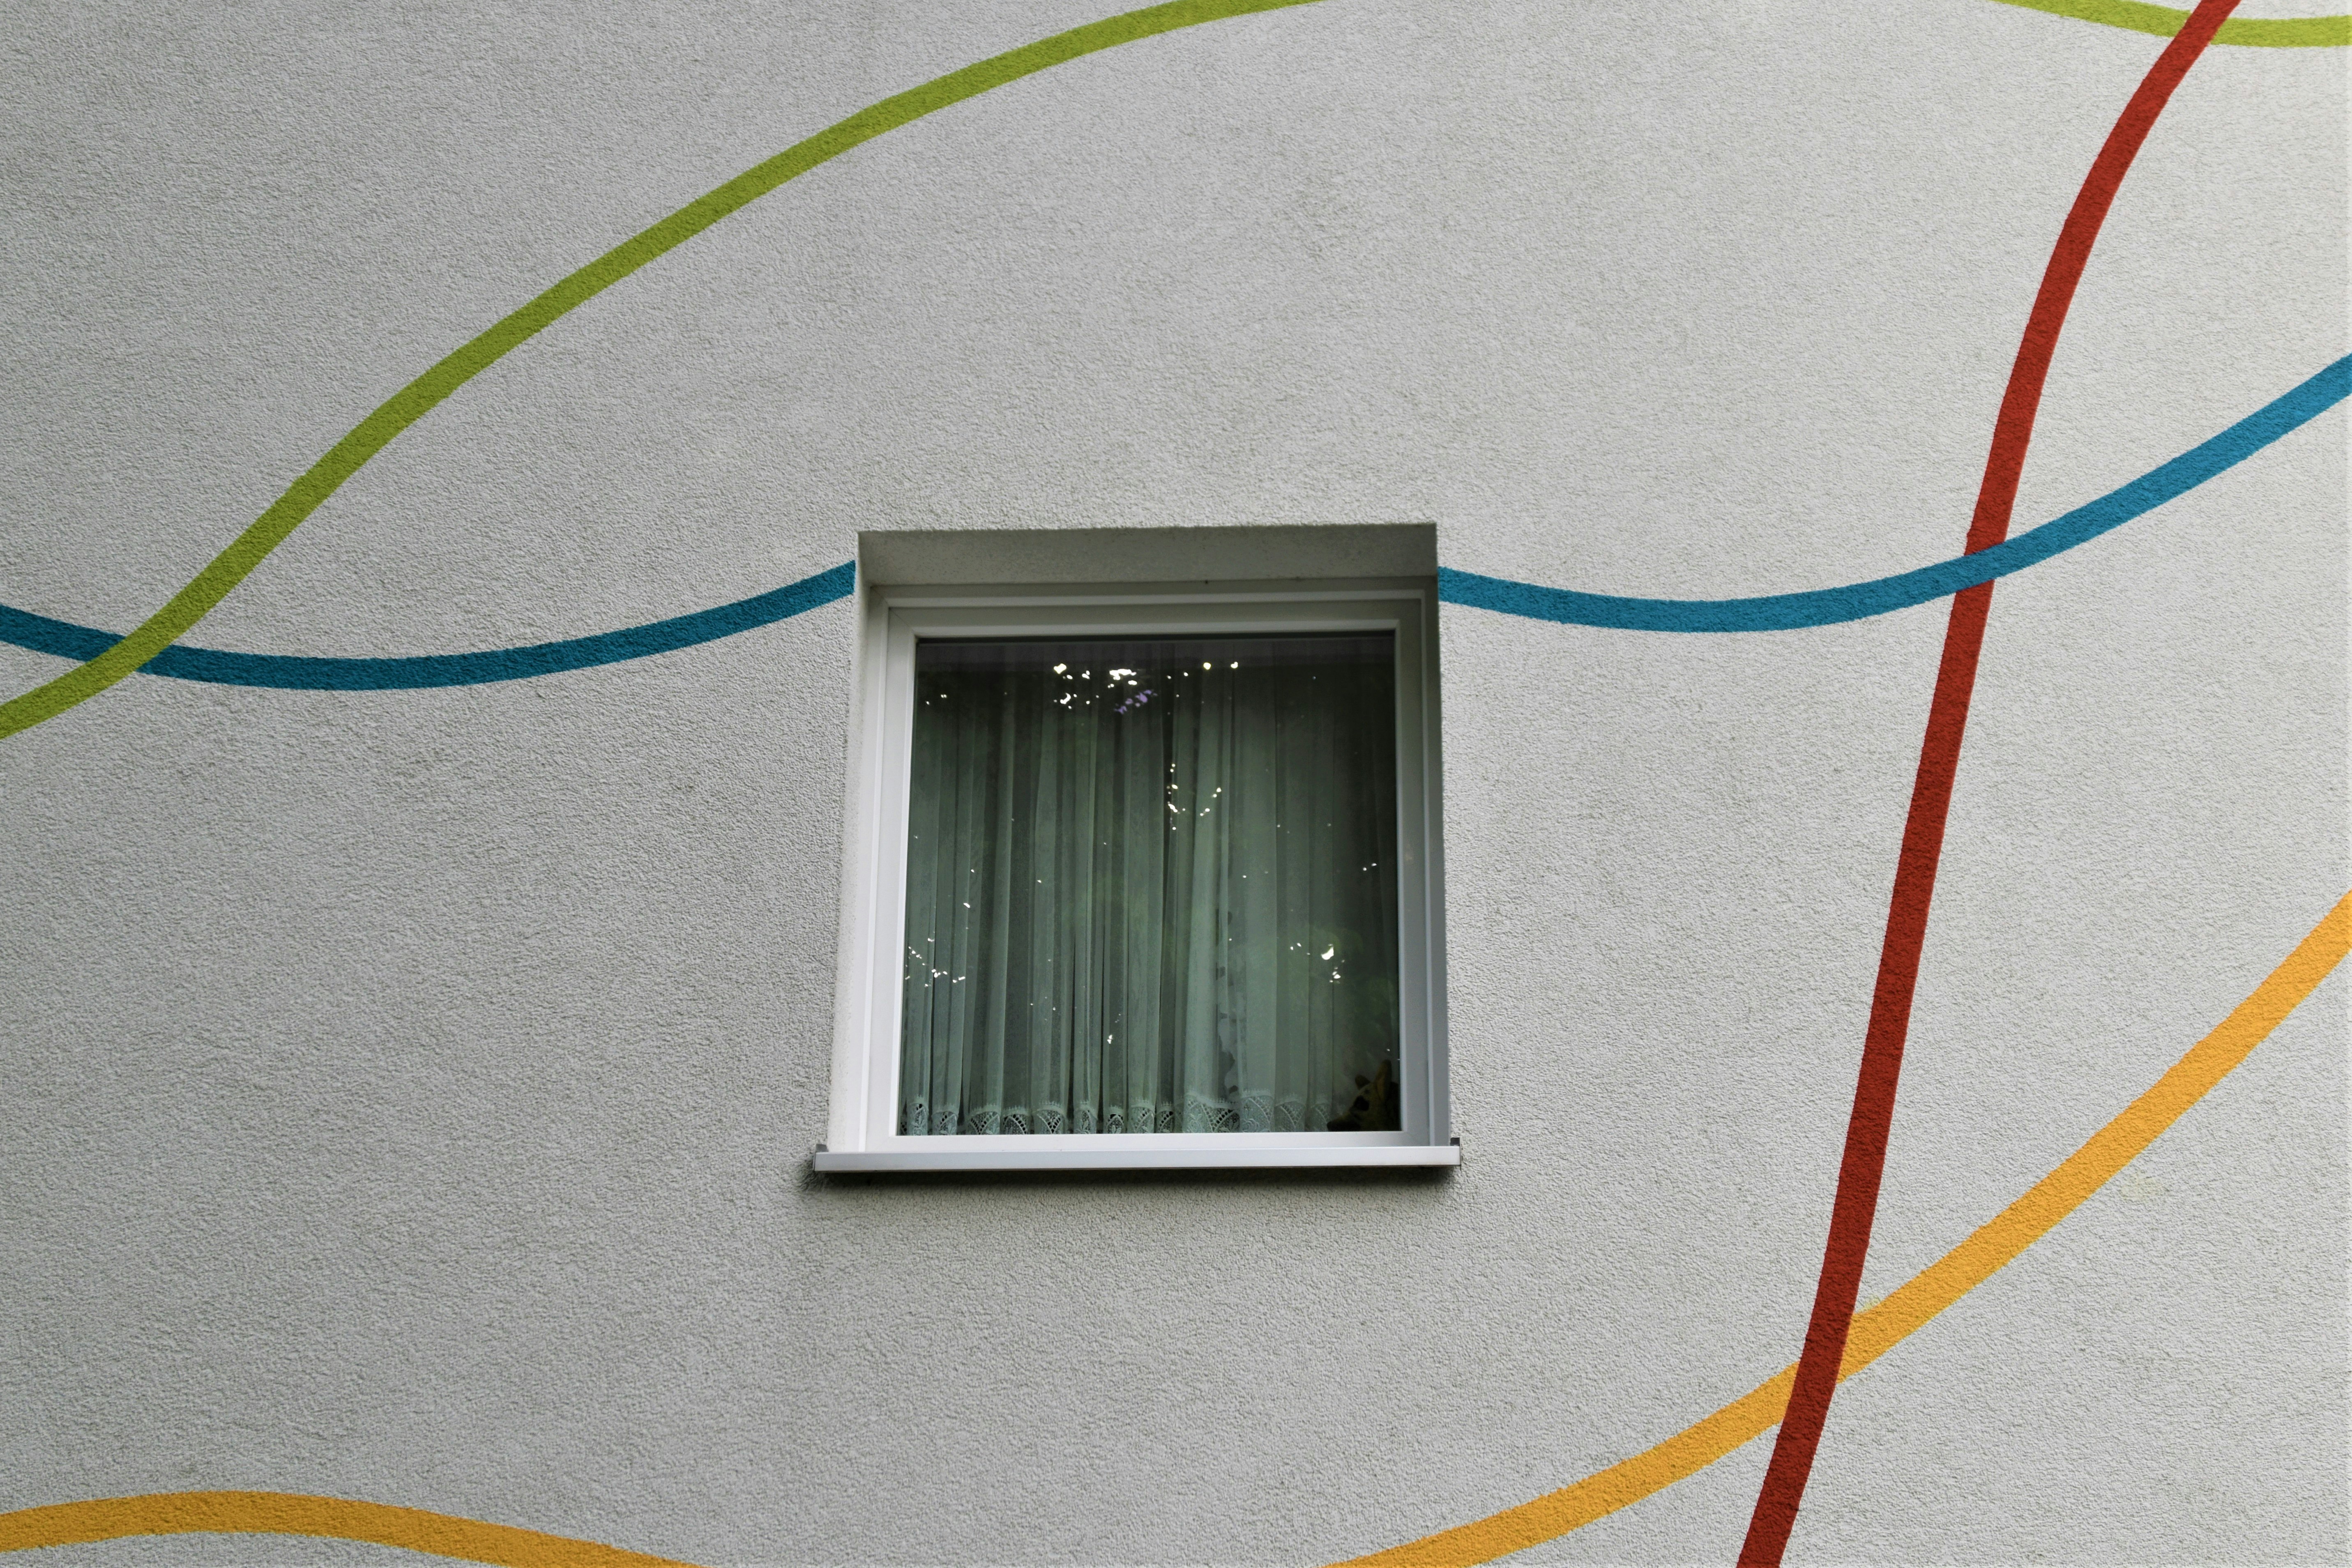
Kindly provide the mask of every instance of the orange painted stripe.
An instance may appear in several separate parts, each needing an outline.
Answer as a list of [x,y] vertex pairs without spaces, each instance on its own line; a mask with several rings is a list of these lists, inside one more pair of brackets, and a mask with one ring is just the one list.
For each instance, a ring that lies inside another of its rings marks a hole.
[[138,1536],[202,1532],[269,1533],[354,1540],[508,1568],[692,1568],[673,1560],[593,1542],[407,1508],[341,1499],[259,1491],[195,1491],[72,1502],[0,1514],[0,1551],[15,1551]]
[[[1861,1371],[2011,1260],[2114,1176],[2250,1054],[2352,950],[2352,893],[2347,893],[2259,987],[2216,1028],[2066,1161],[1971,1237],[1874,1308],[1854,1316],[1840,1377]],[[353,1500],[269,1492],[213,1491],[162,1494],[60,1504],[0,1514],[0,1551],[15,1551],[137,1536],[196,1532],[274,1533],[358,1540],[509,1568],[693,1568],[690,1564],[595,1543],[405,1508]],[[1494,1516],[1354,1560],[1340,1568],[1448,1568],[1483,1563],[1561,1535],[1634,1503],[1724,1457],[1774,1426],[1787,1405],[1794,1365],[1681,1433],[1577,1483]]]
[[[2013,1259],[2120,1171],[2250,1054],[2352,950],[2352,893],[2347,893],[2254,992],[2157,1081],[2058,1167],[1969,1237],[1872,1309],[1854,1315],[1841,1365],[1841,1381],[1868,1365]],[[1574,1484],[1492,1516],[1356,1559],[1339,1568],[1465,1568],[1559,1537],[1634,1503],[1717,1461],[1774,1426],[1786,1406],[1796,1370],[1793,1364],[1752,1391],[1667,1440]]]

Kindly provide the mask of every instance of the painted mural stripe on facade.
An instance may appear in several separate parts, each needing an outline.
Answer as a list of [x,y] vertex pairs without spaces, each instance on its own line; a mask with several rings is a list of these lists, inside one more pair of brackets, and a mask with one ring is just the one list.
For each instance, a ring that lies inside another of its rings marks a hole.
[[[1588,594],[1441,567],[1438,594],[1446,602],[1536,619],[1602,627],[1696,633],[1773,631],[1834,625],[1911,607],[2040,563],[2134,521],[2253,455],[2352,395],[2352,356],[2345,357],[2218,435],[2122,487],[1998,546],[1895,575],[1834,588],[1729,600],[1677,600]],[[766,593],[692,614],[583,637],[455,654],[374,658],[252,654],[174,645],[143,665],[142,673],[193,681],[281,689],[414,689],[520,679],[674,651],[764,626],[851,595],[855,589],[854,564],[845,563]],[[0,605],[0,642],[86,662],[119,641],[118,634]]]
[[[149,674],[200,682],[284,689],[416,689],[509,681],[629,660],[708,643],[781,621],[850,596],[855,591],[855,563],[845,563],[751,597],[680,616],[578,638],[456,654],[382,658],[343,658],[239,653],[173,645],[142,668]],[[84,660],[103,650],[116,634],[0,606],[0,641]]]
[[[2021,1197],[1876,1305],[1855,1315],[1839,1371],[1842,1380],[1870,1365],[2013,1260],[2098,1191],[2250,1056],[2352,950],[2352,892],[2347,892],[2252,993],[2153,1084]],[[218,1491],[159,1494],[57,1504],[0,1513],[0,1551],[11,1552],[133,1536],[199,1532],[285,1533],[358,1540],[516,1568],[572,1563],[691,1568],[673,1560],[412,1509],[344,1500],[263,1492]],[[1696,1472],[1769,1430],[1781,1417],[1796,1372],[1792,1365],[1680,1433],[1580,1481],[1495,1515],[1347,1562],[1341,1568],[1466,1568],[1560,1536],[1631,1505]]]
[[[1951,605],[1902,838],[1817,1286],[1796,1374],[1738,1560],[1742,1568],[1780,1568],[1837,1387],[1870,1245],[1940,859],[1993,594],[1990,582],[1960,591]],[[2241,0],[2200,0],[2187,23],[2158,52],[2105,138],[2064,218],[2023,328],[1999,410],[1964,548],[1970,554],[1995,547],[2007,538],[2049,371],[2074,299],[2120,186],[2170,99]]]
[[399,434],[496,361],[600,292],[793,178],[898,127],[1010,82],[1095,52],[1205,22],[1307,4],[1314,0],[1173,0],[1066,31],[961,68],[872,105],[776,154],[677,211],[565,278],[438,362],[352,428],[157,613],[104,652],[37,689],[0,704],[0,739],[16,733],[74,707],[136,671],[203,618],[327,499]]
[[[2222,45],[2282,47],[2339,47],[2352,45],[2352,14],[2326,16],[2293,18],[2233,18],[2224,23],[2213,41]],[[2190,13],[2138,0],[2000,0],[2000,3],[2071,18],[2167,37],[2176,36]]]
[[74,1502],[0,1514],[0,1552],[137,1537],[199,1533],[262,1533],[356,1541],[504,1568],[694,1568],[678,1561],[579,1540],[420,1510],[345,1499],[261,1491],[226,1490],[167,1493]]
[[1538,619],[1602,627],[1688,633],[1748,632],[1801,629],[1862,619],[1931,602],[2039,563],[2127,523],[2237,464],[2352,395],[2352,356],[2346,356],[2218,435],[2112,492],[2004,542],[1908,572],[1834,588],[1723,600],[1683,600],[1591,594],[1441,568],[1440,596],[1448,602]]
[[[1838,1373],[1841,1382],[1867,1367],[2011,1262],[2091,1197],[2234,1069],[2309,995],[2352,949],[2352,892],[2347,892],[2255,990],[2144,1092],[2016,1201],[1875,1306],[1854,1315]],[[1353,1560],[1341,1568],[1468,1568],[1563,1535],[1649,1497],[1758,1438],[1780,1420],[1796,1377],[1792,1364],[1746,1394],[1651,1448],[1564,1488],[1492,1516]]]

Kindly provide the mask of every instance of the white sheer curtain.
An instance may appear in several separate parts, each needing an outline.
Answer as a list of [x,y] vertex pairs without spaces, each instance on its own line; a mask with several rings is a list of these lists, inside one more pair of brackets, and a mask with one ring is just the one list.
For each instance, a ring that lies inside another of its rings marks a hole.
[[1385,634],[1109,642],[929,641],[918,645],[910,792],[899,1125],[909,1135],[1385,1130],[1398,1127],[1393,639]]

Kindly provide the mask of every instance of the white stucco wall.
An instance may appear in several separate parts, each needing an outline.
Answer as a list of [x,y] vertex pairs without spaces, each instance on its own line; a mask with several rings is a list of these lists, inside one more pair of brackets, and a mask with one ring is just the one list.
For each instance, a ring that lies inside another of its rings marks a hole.
[[[715,1563],[1299,1563],[1359,1553],[1528,1500],[1676,1432],[1794,1358],[1803,1333],[1944,606],[1811,631],[1706,637],[1573,628],[1448,605],[1443,647],[1455,1175],[827,1182],[806,1170],[826,1122],[852,610],[846,603],[688,651],[502,686],[373,693],[247,690],[139,677],[1,746],[0,1508],[204,1488],[361,1497]],[[1705,597],[1830,586],[1957,553],[2016,338],[2066,204],[2158,40],[1981,0],[1734,0],[1646,8],[1335,0],[1155,37],[1054,68],[898,130],[790,184],[558,322],[398,438],[185,640],[251,652],[449,652],[591,634],[740,598],[848,560],[858,530],[1435,522],[1445,565],[1593,592]],[[768,154],[885,95],[1103,12],[1038,5],[15,7],[7,52],[0,601],[115,631],[143,619],[359,418],[431,362],[563,273]],[[2000,584],[1960,772],[1865,1297],[1929,1263],[2072,1151],[2246,994],[2347,888],[2346,418],[2341,407],[2137,523]],[[2343,1562],[2347,1553],[2346,978],[2339,974],[2116,1183],[1839,1395],[1791,1552],[1804,1562]],[[2347,351],[2346,51],[2216,47],[2191,72],[2123,188],[2062,340],[2017,514],[2021,529],[2101,494],[2223,428]],[[1527,1560],[1726,1563],[1738,1546],[1765,1442]],[[198,1536],[58,1548],[59,1563],[414,1561],[331,1542]],[[66,663],[0,646],[12,693]]]

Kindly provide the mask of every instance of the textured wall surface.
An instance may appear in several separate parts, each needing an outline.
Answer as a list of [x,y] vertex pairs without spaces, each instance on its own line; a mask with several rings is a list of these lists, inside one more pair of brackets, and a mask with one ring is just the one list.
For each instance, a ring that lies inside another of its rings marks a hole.
[[[845,601],[698,647],[530,680],[414,692],[252,690],[139,676],[0,745],[0,1507],[233,1488],[368,1499],[715,1563],[1297,1563],[1360,1553],[1527,1500],[1675,1433],[1795,1358],[1810,1302],[1945,606],[1800,632],[1691,637],[1571,626],[1448,605],[1443,644],[1453,1094],[1465,1163],[1453,1176],[827,1182],[806,1169],[826,1121],[853,612]],[[742,598],[848,560],[859,529],[1434,522],[1446,566],[1600,593],[1711,597],[1842,584],[1957,554],[2017,337],[2067,203],[2159,39],[1982,0],[1723,0],[1666,7],[1330,0],[1122,45],[957,104],[816,168],[626,279],[488,369],[351,480],[187,640],[264,654],[420,655],[584,636]],[[19,2],[9,8],[0,235],[0,601],[118,632],[145,618],[371,407],[536,290],[742,169],[888,93],[1104,13],[1086,2],[168,7]],[[2341,406],[2138,522],[2000,584],[1956,796],[1864,1300],[1906,1279],[2047,1172],[2230,1011],[2347,889],[2347,422]],[[2184,1121],[2069,1220],[1840,1394],[1791,1552],[1808,1562],[2344,1562],[2347,1542],[2346,976],[2336,976]],[[2192,70],[2124,185],[2060,344],[2018,511],[2021,529],[2100,495],[2223,428],[2347,352],[2347,50],[2215,47]],[[1528,1561],[1729,1562],[1767,1456],[1759,1442]],[[412,1561],[391,1548],[253,1535],[60,1547],[59,1563]],[[0,646],[10,693],[67,661]]]

